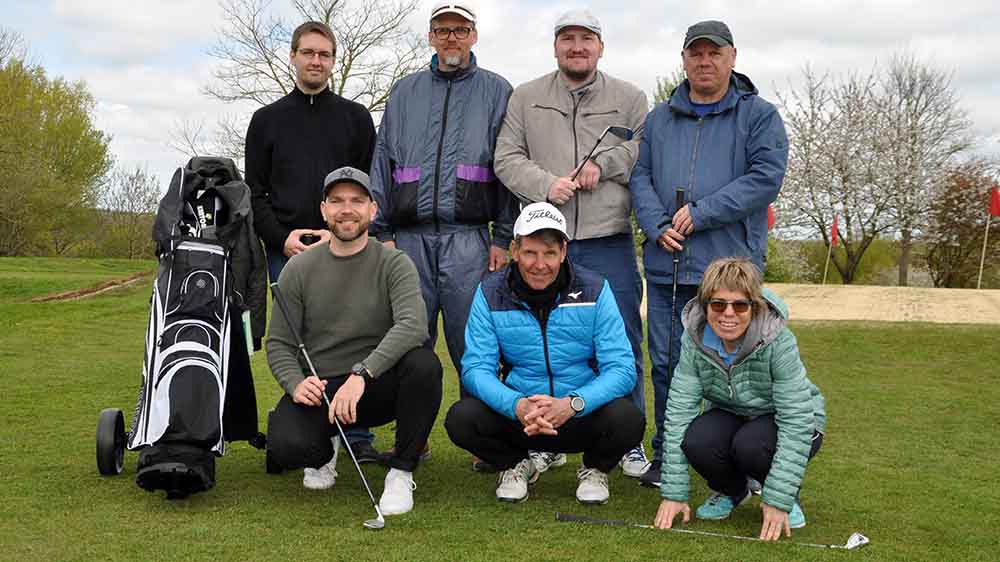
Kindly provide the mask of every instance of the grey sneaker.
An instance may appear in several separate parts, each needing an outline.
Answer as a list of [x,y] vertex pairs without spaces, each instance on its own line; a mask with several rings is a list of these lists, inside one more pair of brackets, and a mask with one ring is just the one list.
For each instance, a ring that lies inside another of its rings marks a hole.
[[609,498],[609,492],[607,474],[597,469],[593,468],[581,467],[577,474],[579,482],[576,492],[577,499],[580,503],[587,504],[606,504]]
[[560,453],[537,451],[529,451],[529,457],[532,461],[536,469],[539,473],[543,473],[549,469],[565,465],[567,461],[567,457],[564,453]]
[[639,477],[640,485],[646,487],[655,488],[659,488],[660,484],[661,468],[661,461],[655,460],[650,462],[645,472]]
[[537,481],[539,473],[530,458],[525,458],[512,468],[501,472],[497,478],[496,496],[499,501],[510,502],[519,502],[528,498],[528,485]]
[[650,464],[645,454],[642,443],[636,447],[630,450],[620,461],[620,465],[624,474],[629,477],[636,478],[641,478]]
[[762,491],[762,484],[755,479],[751,477],[747,477],[747,484],[750,491],[753,495],[761,496]]

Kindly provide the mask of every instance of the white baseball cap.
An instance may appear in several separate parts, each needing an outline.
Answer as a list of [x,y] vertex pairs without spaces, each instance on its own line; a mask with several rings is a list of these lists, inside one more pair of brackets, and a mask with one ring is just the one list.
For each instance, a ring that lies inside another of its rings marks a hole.
[[460,2],[449,2],[447,1],[437,2],[432,9],[431,14],[431,20],[448,13],[456,14],[473,23],[477,22],[475,12],[468,0]]
[[524,207],[514,224],[513,233],[516,238],[530,235],[540,230],[552,229],[561,233],[564,238],[568,239],[566,231],[566,221],[564,215],[552,204],[545,202],[537,202]]

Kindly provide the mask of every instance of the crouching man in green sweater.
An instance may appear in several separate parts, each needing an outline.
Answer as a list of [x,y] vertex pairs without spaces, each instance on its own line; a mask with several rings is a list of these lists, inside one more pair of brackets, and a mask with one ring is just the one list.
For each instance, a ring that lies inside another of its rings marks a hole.
[[[407,513],[413,506],[413,473],[439,410],[442,393],[442,366],[433,351],[420,347],[428,337],[426,311],[415,266],[404,252],[388,248],[368,236],[368,228],[378,209],[371,198],[367,173],[345,166],[330,173],[325,180],[321,212],[332,233],[329,245],[316,246],[291,258],[277,281],[289,307],[289,321],[280,314],[273,314],[266,345],[268,361],[274,377],[285,391],[270,419],[268,443],[273,460],[286,469],[305,467],[304,486],[313,489],[331,488],[337,475],[335,468],[338,443],[334,417],[347,429],[354,426],[375,427],[397,420],[395,445],[379,506],[384,515]],[[307,376],[308,370],[287,323],[296,325],[320,377]],[[330,399],[330,411],[325,411],[321,392]]]

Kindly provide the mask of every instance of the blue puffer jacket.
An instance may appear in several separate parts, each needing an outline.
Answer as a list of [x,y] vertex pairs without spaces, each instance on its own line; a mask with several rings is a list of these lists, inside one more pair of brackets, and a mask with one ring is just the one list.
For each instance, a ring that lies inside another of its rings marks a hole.
[[[477,289],[466,327],[464,356],[462,362],[462,384],[467,391],[510,419],[515,419],[515,404],[520,398],[543,393],[560,399],[572,393],[583,397],[586,407],[580,415],[587,415],[611,401],[632,392],[636,381],[635,362],[620,313],[608,283],[597,274],[583,268],[566,265],[570,269],[568,286],[558,294],[556,308],[549,313],[544,329],[525,303],[517,298],[509,284],[509,267],[487,275]],[[504,381],[497,377],[501,362],[509,371]]]
[[[632,202],[640,225],[649,241],[654,241],[667,229],[676,210],[675,189],[685,188],[685,202],[689,203],[695,230],[685,241],[677,283],[698,285],[708,264],[719,257],[747,256],[763,270],[767,244],[767,206],[776,199],[784,177],[788,153],[788,141],[782,119],[773,105],[761,98],[748,76],[733,72],[729,89],[716,110],[699,119],[693,111],[686,79],[674,92],[668,102],[658,106],[648,115],[640,145],[639,157],[630,179]],[[653,242],[644,246],[644,265],[647,278],[657,283],[672,283],[673,256]]]
[[392,239],[394,231],[402,228],[431,225],[441,233],[479,227],[494,220],[494,244],[507,249],[512,237],[512,227],[516,212],[516,200],[496,178],[493,171],[493,157],[497,135],[502,124],[512,88],[503,77],[476,66],[474,54],[468,67],[449,74],[440,72],[435,54],[429,68],[401,79],[393,86],[379,129],[371,172],[371,190],[380,210],[371,227],[372,234],[382,241]]

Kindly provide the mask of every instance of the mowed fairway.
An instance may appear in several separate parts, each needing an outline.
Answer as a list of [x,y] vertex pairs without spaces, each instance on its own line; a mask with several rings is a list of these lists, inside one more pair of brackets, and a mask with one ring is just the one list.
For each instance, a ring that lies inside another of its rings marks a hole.
[[[415,511],[390,519],[382,532],[363,531],[360,523],[374,514],[348,457],[341,455],[337,485],[329,492],[310,492],[301,487],[301,470],[274,476],[263,472],[263,453],[241,441],[219,460],[217,488],[186,500],[169,502],[134,485],[136,453],[127,452],[124,475],[108,478],[96,474],[94,430],[100,409],[121,407],[130,421],[139,381],[151,282],[85,300],[34,304],[27,301],[34,296],[83,287],[155,267],[152,261],[0,259],[0,554],[0,561],[98,560],[352,560],[743,560],[1000,560],[1000,437],[1000,331],[997,327],[912,324],[793,323],[810,376],[825,393],[830,426],[822,450],[810,465],[801,497],[809,526],[793,533],[793,541],[842,544],[853,530],[867,533],[873,545],[861,551],[838,552],[781,544],[760,544],[639,529],[583,526],[554,521],[556,511],[650,523],[659,495],[616,472],[610,478],[612,500],[603,507],[583,507],[574,500],[576,454],[567,465],[544,474],[526,503],[506,506],[493,499],[494,476],[472,473],[468,454],[451,445],[441,425],[446,408],[457,399],[456,375],[450,364],[445,364],[445,399],[431,439],[433,458],[418,470]],[[755,536],[761,517],[756,498],[725,522],[692,522],[688,528]],[[261,352],[253,360],[261,423],[280,393]],[[377,495],[381,491],[385,468],[370,465],[364,468]],[[692,508],[709,493],[700,478],[694,478]],[[379,449],[391,445],[391,427],[377,429]]]

